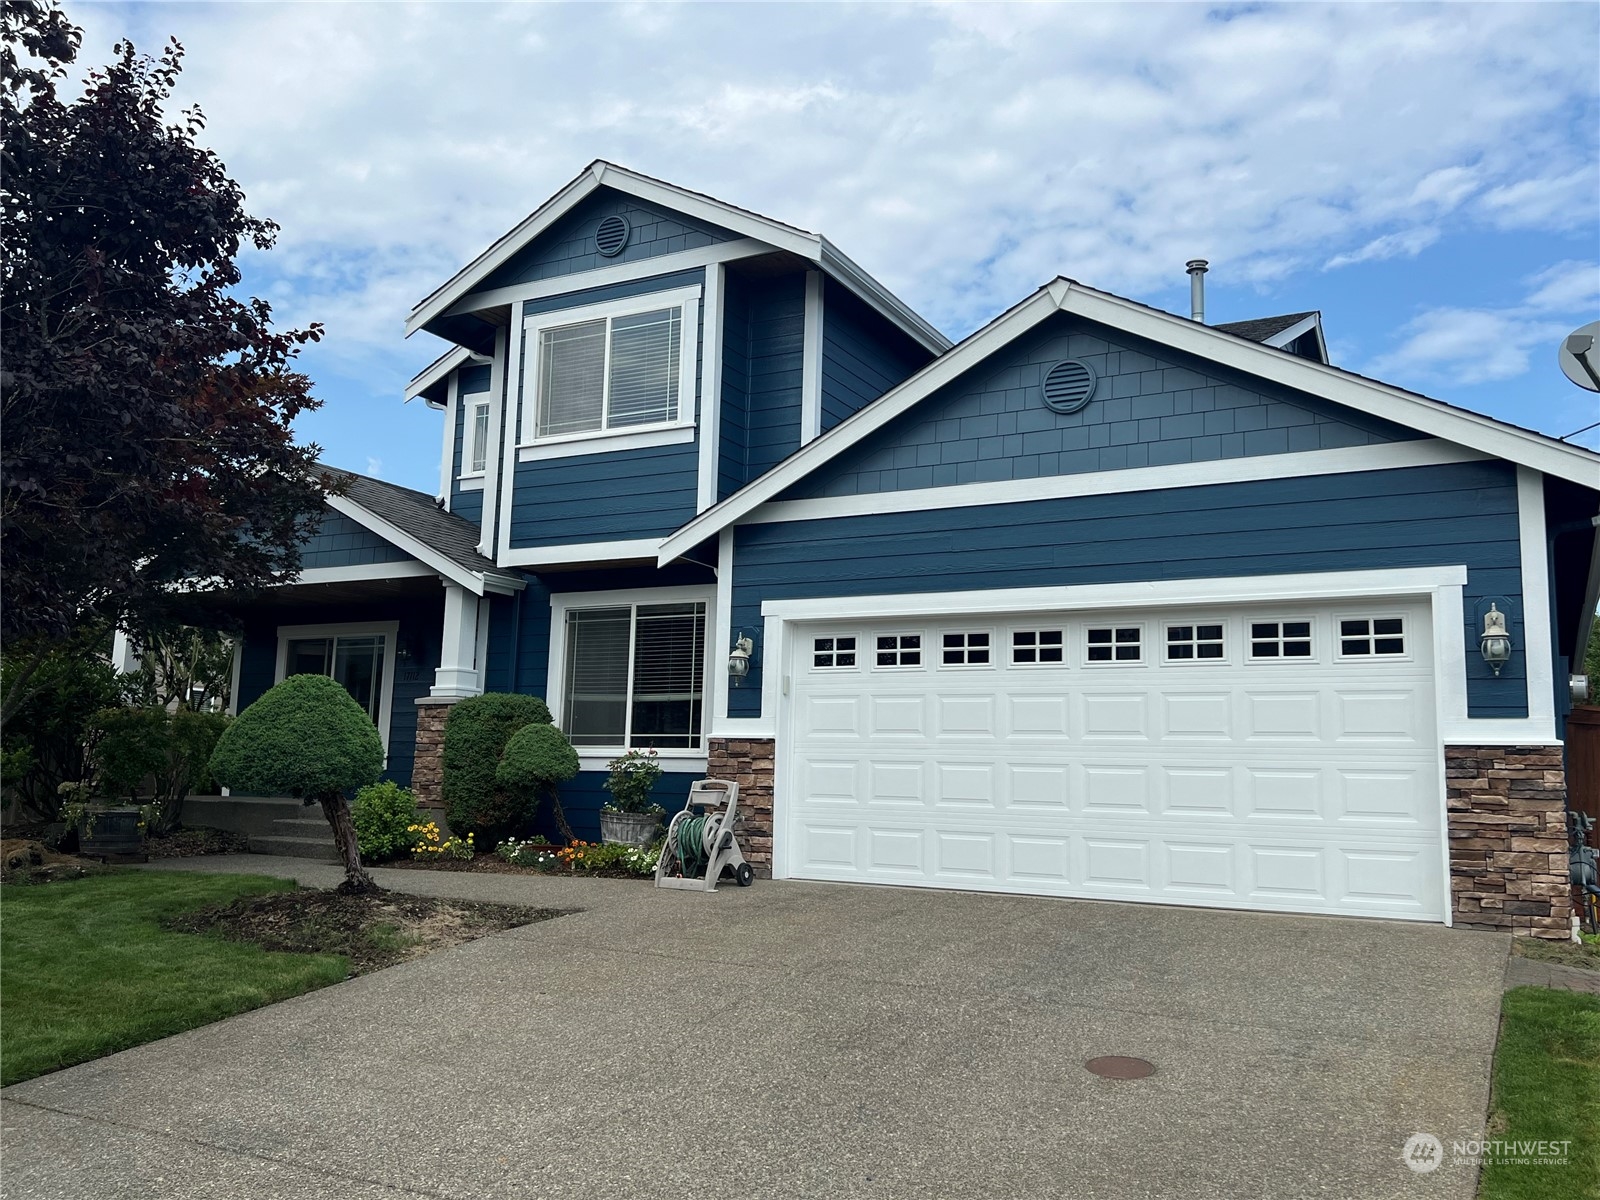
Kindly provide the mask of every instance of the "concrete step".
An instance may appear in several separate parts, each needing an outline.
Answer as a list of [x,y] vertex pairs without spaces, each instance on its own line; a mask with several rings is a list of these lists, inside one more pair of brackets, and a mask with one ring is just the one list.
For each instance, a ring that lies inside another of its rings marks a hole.
[[330,837],[318,838],[298,836],[250,835],[249,840],[249,850],[253,853],[338,862],[340,857]]
[[330,826],[318,808],[316,816],[310,816],[279,818],[273,821],[270,828],[264,831],[268,835],[323,837],[331,841],[332,833]]
[[182,818],[185,825],[211,827],[250,835],[268,833],[278,819],[295,819],[308,815],[315,815],[320,819],[320,808],[307,809],[299,799],[279,797],[242,797],[190,796],[185,801]]

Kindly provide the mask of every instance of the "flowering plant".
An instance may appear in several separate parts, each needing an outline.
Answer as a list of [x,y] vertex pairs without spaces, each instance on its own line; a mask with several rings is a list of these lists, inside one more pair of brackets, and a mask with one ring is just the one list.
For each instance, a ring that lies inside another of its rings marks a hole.
[[658,818],[666,813],[662,805],[650,803],[650,795],[663,772],[656,749],[630,750],[607,764],[609,773],[605,786],[613,798],[602,806],[602,812],[652,814]]
[[549,845],[545,838],[536,837],[523,841],[512,838],[501,842],[496,848],[495,853],[502,860],[513,865],[553,870],[560,862],[556,848]]
[[448,857],[460,860],[470,860],[475,852],[474,835],[470,832],[465,839],[455,836],[443,840],[436,822],[409,825],[407,832],[415,836],[416,840],[411,849],[412,857],[417,860],[426,860]]

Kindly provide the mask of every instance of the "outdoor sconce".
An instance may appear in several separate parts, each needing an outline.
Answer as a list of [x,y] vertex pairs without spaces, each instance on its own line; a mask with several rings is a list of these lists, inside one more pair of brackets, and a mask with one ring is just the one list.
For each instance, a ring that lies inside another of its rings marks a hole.
[[1511,657],[1512,645],[1506,624],[1505,615],[1499,612],[1496,604],[1492,603],[1489,612],[1485,614],[1483,632],[1480,639],[1480,647],[1483,658],[1492,667],[1495,677],[1499,675],[1503,666]]
[[733,687],[741,686],[749,671],[752,651],[754,647],[752,639],[743,635],[741,631],[728,658],[728,671]]

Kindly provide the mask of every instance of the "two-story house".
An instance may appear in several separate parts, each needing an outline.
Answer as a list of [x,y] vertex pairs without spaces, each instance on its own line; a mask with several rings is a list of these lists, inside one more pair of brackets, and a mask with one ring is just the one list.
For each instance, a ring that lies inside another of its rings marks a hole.
[[407,325],[453,344],[409,389],[444,416],[437,497],[346,472],[297,580],[249,603],[234,703],[299,670],[333,674],[367,707],[387,742],[389,775],[436,801],[440,733],[451,703],[486,689],[543,695],[583,759],[563,798],[579,834],[593,831],[606,761],[630,746],[656,748],[668,769],[661,799],[680,803],[690,780],[710,773],[744,784],[746,853],[775,876],[1496,924],[1532,931],[1565,931],[1562,736],[1570,679],[1600,593],[1600,455],[1330,366],[1316,313],[1212,327],[1058,277],[955,346],[821,236],[599,161],[414,308]]

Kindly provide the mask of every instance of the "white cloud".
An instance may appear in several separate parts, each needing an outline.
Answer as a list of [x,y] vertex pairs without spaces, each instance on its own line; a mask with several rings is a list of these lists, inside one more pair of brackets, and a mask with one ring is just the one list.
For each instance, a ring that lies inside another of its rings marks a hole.
[[1325,264],[1325,269],[1333,269],[1365,262],[1380,261],[1400,257],[1413,258],[1440,239],[1440,231],[1435,227],[1420,227],[1396,233],[1383,235],[1352,252],[1336,255]]
[[[279,249],[247,262],[250,283],[270,296],[285,321],[325,321],[329,338],[306,359],[389,400],[438,345],[399,339],[408,308],[593,160],[602,156],[828,235],[950,335],[964,334],[1058,272],[1134,296],[1181,295],[1184,260],[1203,255],[1223,278],[1265,286],[1317,268],[1413,255],[1463,227],[1530,228],[1594,217],[1596,90],[1592,58],[1569,49],[1596,35],[1596,13],[1586,6],[1274,6],[1226,10],[1203,5],[905,6],[302,5],[79,5],[72,15],[88,27],[84,63],[105,61],[113,38],[130,33],[148,51],[175,32],[189,49],[180,100],[200,102],[211,122],[205,136],[247,191],[251,209],[283,224]],[[416,472],[390,447],[391,470]]]
[[366,474],[374,478],[382,478],[382,471],[383,465],[381,459],[373,456],[368,456],[366,460]]
[[1572,313],[1600,307],[1600,262],[1566,261],[1555,265],[1530,277],[1526,282],[1531,289],[1526,302],[1528,307],[1544,311]]

